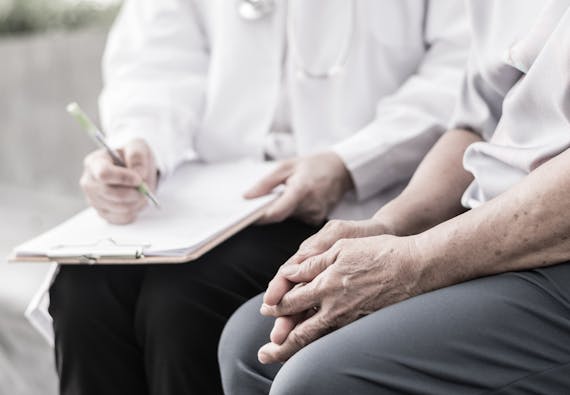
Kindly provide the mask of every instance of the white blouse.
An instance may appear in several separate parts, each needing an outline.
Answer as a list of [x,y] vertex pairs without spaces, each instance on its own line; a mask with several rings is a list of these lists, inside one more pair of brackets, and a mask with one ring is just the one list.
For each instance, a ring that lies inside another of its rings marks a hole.
[[465,207],[474,208],[504,192],[543,163],[570,147],[570,98],[569,93],[570,73],[570,0],[541,1],[527,0],[504,0],[495,2],[474,0],[469,3],[473,38],[468,71],[452,123],[453,127],[469,129],[481,135],[485,141],[472,144],[466,151],[464,157],[464,167],[474,175],[475,179],[465,192],[462,201]]

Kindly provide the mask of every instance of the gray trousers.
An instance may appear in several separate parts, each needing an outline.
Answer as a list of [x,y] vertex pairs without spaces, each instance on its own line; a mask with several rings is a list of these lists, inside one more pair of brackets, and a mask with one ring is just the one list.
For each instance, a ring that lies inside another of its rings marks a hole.
[[479,279],[428,293],[380,310],[318,340],[303,349],[284,364],[261,365],[256,358],[258,348],[267,341],[274,320],[260,316],[261,295],[240,308],[226,325],[219,347],[219,358],[224,389],[227,395],[248,394],[294,395],[345,394],[434,394],[542,394],[547,395],[570,394],[570,262],[546,268],[498,275]]

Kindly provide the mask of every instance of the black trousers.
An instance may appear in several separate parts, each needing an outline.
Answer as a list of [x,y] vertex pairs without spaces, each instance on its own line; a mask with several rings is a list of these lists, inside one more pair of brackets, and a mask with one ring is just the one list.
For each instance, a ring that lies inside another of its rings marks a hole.
[[299,244],[318,229],[290,219],[282,224],[249,227],[207,254],[195,262],[179,265],[129,266],[64,266],[50,289],[50,312],[54,320],[56,361],[60,382],[60,393],[66,395],[119,395],[222,394],[217,357],[218,341],[226,321],[241,304],[264,290],[280,265],[295,252]]

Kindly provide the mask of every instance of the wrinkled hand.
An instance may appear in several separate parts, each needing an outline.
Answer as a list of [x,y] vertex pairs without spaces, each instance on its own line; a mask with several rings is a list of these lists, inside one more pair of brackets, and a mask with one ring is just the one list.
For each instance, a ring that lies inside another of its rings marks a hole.
[[265,177],[245,194],[245,198],[254,198],[269,194],[276,187],[283,184],[285,188],[283,194],[269,206],[259,223],[270,223],[279,222],[291,216],[295,217],[312,224],[319,224],[324,220],[330,211],[348,190],[352,188],[352,180],[343,162],[338,155],[332,152],[327,152],[305,157],[283,161],[274,171]]
[[[373,218],[368,220],[356,221],[352,221],[334,220],[330,221],[318,232],[306,240],[300,245],[299,249],[288,261],[283,264],[278,272],[270,282],[263,298],[263,303],[273,306],[279,303],[284,295],[293,288],[296,284],[281,274],[281,271],[292,265],[300,264],[308,258],[322,253],[326,251],[338,241],[342,239],[357,238],[373,236],[384,234],[390,234],[391,230],[379,219]],[[286,339],[290,331],[301,321],[307,318],[307,314],[304,313],[296,315],[281,317],[276,319],[270,335],[270,339],[273,343],[280,344]]]
[[326,251],[330,248],[338,241],[342,239],[360,238],[385,234],[389,234],[390,230],[384,224],[381,220],[372,218],[367,220],[357,221],[331,220],[318,232],[304,241],[300,246],[297,252],[281,266],[279,271],[269,284],[265,294],[263,302],[269,305],[276,305],[281,299],[295,284],[282,275],[281,271],[291,265],[296,265],[301,263],[312,256],[318,255]]
[[130,142],[118,151],[126,163],[127,168],[117,166],[105,150],[95,151],[87,156],[84,161],[84,172],[79,182],[89,204],[94,207],[101,217],[113,224],[126,224],[135,220],[138,214],[147,205],[147,200],[145,196],[138,192],[136,188],[144,181],[154,192],[157,184],[157,169],[153,155],[147,143],[139,138]]
[[263,315],[275,317],[279,320],[289,316],[296,317],[294,321],[287,320],[289,333],[280,343],[273,340],[261,348],[258,355],[261,363],[269,363],[286,361],[299,350],[315,340],[370,313],[421,293],[419,262],[412,237],[381,236],[339,240],[326,252],[309,258],[299,265],[290,265],[281,270],[281,274],[291,282],[300,284],[284,295],[280,302],[274,306],[264,304],[260,310]]

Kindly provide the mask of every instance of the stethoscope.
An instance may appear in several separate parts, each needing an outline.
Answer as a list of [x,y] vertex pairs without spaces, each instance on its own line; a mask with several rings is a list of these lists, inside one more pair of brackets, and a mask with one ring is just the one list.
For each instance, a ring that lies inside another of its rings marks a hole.
[[[289,38],[289,47],[299,74],[304,77],[316,79],[327,79],[335,76],[341,73],[346,65],[352,44],[354,32],[356,12],[355,7],[355,1],[351,1],[351,14],[349,18],[350,28],[346,43],[339,53],[332,65],[323,71],[312,70],[307,67],[298,49],[296,33],[296,22],[291,7],[292,2],[290,0],[287,21],[287,30]],[[276,5],[276,0],[237,0],[237,9],[238,13],[243,20],[254,21],[262,19],[274,12]]]

